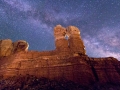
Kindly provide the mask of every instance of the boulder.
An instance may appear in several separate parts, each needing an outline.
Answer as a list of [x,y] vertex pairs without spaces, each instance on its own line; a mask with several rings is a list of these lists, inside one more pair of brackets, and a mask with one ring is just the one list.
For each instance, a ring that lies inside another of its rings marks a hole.
[[0,40],[0,57],[4,56],[8,56],[12,53],[13,45],[11,40],[10,39],[6,39],[4,40]]
[[29,44],[25,41],[23,40],[19,40],[13,43],[13,45],[14,49],[13,47],[13,53],[19,52],[22,51],[28,51]]

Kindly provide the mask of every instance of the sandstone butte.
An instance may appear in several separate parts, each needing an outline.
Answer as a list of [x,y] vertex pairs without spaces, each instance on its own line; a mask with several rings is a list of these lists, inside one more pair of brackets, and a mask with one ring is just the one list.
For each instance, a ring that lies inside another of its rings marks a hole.
[[30,74],[28,75],[34,75],[38,77],[45,77],[50,79],[59,78],[65,78],[74,82],[79,83],[82,85],[89,85],[93,83],[99,82],[100,83],[120,83],[120,61],[112,57],[98,58],[89,57],[86,53],[84,44],[80,36],[80,31],[77,27],[73,26],[68,26],[70,27],[65,28],[60,25],[57,25],[54,29],[55,44],[56,48],[55,50],[49,51],[41,51],[43,52],[35,51],[30,51],[28,50],[28,46],[29,46],[27,42],[23,40],[20,40],[16,42],[13,42],[9,39],[4,40],[0,40],[0,78],[7,78],[9,77],[22,75],[23,76]]

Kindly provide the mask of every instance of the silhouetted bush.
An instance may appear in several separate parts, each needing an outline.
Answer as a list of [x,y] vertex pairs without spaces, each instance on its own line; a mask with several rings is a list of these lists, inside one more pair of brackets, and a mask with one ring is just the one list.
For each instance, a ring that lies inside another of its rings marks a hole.
[[79,84],[75,83],[71,81],[69,81],[65,79],[56,79],[52,80],[42,77],[43,78],[38,78],[34,76],[28,75],[26,76],[22,76],[12,77],[4,80],[0,80],[0,90],[120,90],[120,86],[116,84],[112,84],[110,83],[102,85],[98,84],[100,83],[95,83],[94,85],[88,86],[83,86]]

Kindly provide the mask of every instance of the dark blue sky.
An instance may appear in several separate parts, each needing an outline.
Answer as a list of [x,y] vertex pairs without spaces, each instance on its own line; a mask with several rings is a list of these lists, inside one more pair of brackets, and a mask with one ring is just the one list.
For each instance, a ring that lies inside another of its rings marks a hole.
[[29,44],[30,45],[29,50],[40,50],[38,51],[46,50],[50,50],[55,49],[53,32],[53,28],[58,24],[60,24],[65,27],[72,25],[76,26],[80,29],[81,35],[86,47],[87,54],[92,57],[99,57],[112,56],[118,58],[120,61],[120,1],[118,0],[0,0],[0,39],[5,39],[9,38],[13,41],[22,40],[26,40]]

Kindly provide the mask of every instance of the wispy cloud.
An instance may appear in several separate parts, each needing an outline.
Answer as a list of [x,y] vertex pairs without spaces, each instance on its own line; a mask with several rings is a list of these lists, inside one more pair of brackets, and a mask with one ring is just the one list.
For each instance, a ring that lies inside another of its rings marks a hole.
[[[52,27],[51,27],[44,23],[39,19],[35,19],[31,17],[29,17],[26,21],[27,24],[29,21],[29,25],[32,27],[39,28],[35,31],[41,32],[44,33],[42,32],[52,34],[51,29],[52,31]],[[39,30],[38,31],[38,29],[39,29]]]
[[120,36],[116,35],[119,33],[120,33],[119,29],[120,29],[120,28],[116,28],[114,27],[115,28],[105,27],[103,28],[99,31],[97,32],[98,34],[97,35],[98,39],[104,41],[104,43],[105,43],[111,46],[115,47],[119,47],[120,49]]
[[30,5],[29,6],[28,2],[24,2],[20,0],[3,0],[3,1],[12,7],[17,9],[21,11],[26,11],[24,12],[29,11],[32,9]]
[[112,57],[110,56],[117,58],[119,61],[120,59],[120,53],[116,52],[112,52],[112,51],[105,49],[109,47],[102,46],[99,42],[95,42],[98,40],[94,38],[91,38],[89,35],[88,38],[85,38],[83,39],[86,47],[87,53],[89,56],[94,57]]

